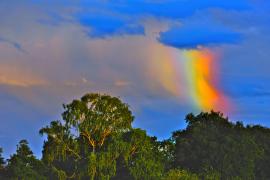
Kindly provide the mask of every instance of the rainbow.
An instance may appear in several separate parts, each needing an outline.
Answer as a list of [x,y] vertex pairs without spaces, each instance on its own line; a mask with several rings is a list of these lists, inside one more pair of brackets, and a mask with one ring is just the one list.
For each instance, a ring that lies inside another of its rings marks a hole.
[[217,57],[218,59],[218,52],[215,53],[205,48],[198,47],[200,50],[183,50],[175,49],[171,50],[176,58],[172,59],[172,63],[175,64],[175,71],[181,71],[182,77],[183,75],[185,80],[182,84],[185,84],[185,88],[180,91],[179,86],[180,85],[176,86],[182,94],[178,94],[183,98],[188,97],[189,101],[196,106],[198,110],[209,111],[213,109],[216,111],[227,112],[231,106],[227,98],[218,87],[219,83],[219,71]]
[[[191,105],[192,109],[194,109],[198,112],[203,111],[208,111],[208,112],[212,109],[216,111],[220,111],[225,114],[229,113],[230,109],[232,108],[232,104],[228,100],[222,92],[219,87],[220,83],[219,78],[219,68],[218,58],[220,53],[212,51],[206,48],[198,47],[198,50],[182,50],[174,48],[168,47],[163,47],[155,51],[155,57],[152,53],[152,58],[156,61],[149,64],[149,75],[152,71],[153,76],[165,90],[178,97],[185,103]],[[153,91],[157,91],[157,87],[152,86]]]

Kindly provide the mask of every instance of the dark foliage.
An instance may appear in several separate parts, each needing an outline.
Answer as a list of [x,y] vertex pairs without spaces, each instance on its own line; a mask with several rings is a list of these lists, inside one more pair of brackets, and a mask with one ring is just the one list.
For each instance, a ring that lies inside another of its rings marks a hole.
[[196,116],[190,112],[185,118],[187,125],[186,129],[173,131],[171,138],[158,142],[156,136],[151,137],[147,135],[146,131],[139,128],[134,128],[130,125],[134,120],[128,104],[122,103],[119,98],[103,95],[90,93],[85,95],[79,100],[75,100],[71,103],[63,106],[65,110],[62,115],[65,122],[64,126],[60,121],[52,121],[49,125],[39,131],[40,135],[46,134],[48,140],[44,141],[41,161],[36,158],[28,145],[27,140],[21,140],[17,146],[16,154],[11,155],[6,161],[2,156],[3,151],[0,147],[0,179],[19,179],[56,180],[60,179],[125,180],[135,180],[140,179],[149,180],[192,179],[196,180],[203,179],[255,179],[262,180],[270,179],[270,129],[259,125],[245,127],[242,122],[237,121],[234,125],[228,118],[224,118],[222,113],[213,111],[203,112]]

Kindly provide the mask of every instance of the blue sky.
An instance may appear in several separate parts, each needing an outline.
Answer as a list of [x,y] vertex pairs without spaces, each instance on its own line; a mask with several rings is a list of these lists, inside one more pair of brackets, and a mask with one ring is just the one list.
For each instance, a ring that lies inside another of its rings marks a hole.
[[[3,147],[3,155],[7,158],[16,151],[16,145],[22,139],[28,139],[31,148],[37,157],[41,158],[43,140],[47,137],[40,137],[37,132],[52,121],[60,119],[63,111],[62,104],[71,102],[90,92],[120,96],[122,101],[129,104],[135,117],[133,126],[145,129],[150,136],[157,136],[158,140],[169,139],[173,130],[186,128],[185,115],[192,112],[196,115],[202,110],[209,111],[211,109],[201,109],[196,103],[179,97],[173,85],[183,77],[181,68],[177,69],[172,73],[166,70],[165,66],[174,64],[178,60],[173,52],[179,52],[206,49],[219,55],[216,61],[219,67],[217,71],[218,77],[218,88],[233,105],[230,109],[220,109],[232,122],[241,121],[245,124],[260,124],[264,126],[269,126],[270,110],[270,73],[269,69],[270,43],[270,3],[263,0],[254,1],[250,0],[222,0],[218,1],[210,0],[106,0],[62,0],[58,1],[50,0],[0,0],[0,9],[0,23],[0,117],[1,121],[0,132],[0,147]],[[185,89],[185,85],[180,83],[180,89]],[[182,96],[190,96],[187,92]]]

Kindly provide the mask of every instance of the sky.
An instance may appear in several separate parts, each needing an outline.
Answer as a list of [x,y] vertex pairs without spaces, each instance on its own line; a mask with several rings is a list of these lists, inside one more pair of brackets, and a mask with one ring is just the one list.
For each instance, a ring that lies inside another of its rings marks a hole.
[[38,158],[42,157],[42,146],[46,136],[41,137],[38,133],[41,128],[56,120],[62,120],[61,114],[64,110],[62,104],[68,104],[88,93],[108,94],[114,97],[120,96],[121,101],[130,105],[130,109],[135,117],[132,126],[146,130],[148,136],[156,136],[159,141],[170,138],[172,131],[186,128],[185,116],[190,113],[197,115],[202,111],[208,112],[212,109],[223,113],[225,117],[229,117],[230,122],[242,121],[244,125],[248,124],[268,126],[270,118],[270,73],[269,69],[270,61],[270,5],[269,0],[123,0],[0,0],[0,147],[3,147],[3,156],[8,159],[16,150],[16,144],[23,139],[27,139],[31,149]]

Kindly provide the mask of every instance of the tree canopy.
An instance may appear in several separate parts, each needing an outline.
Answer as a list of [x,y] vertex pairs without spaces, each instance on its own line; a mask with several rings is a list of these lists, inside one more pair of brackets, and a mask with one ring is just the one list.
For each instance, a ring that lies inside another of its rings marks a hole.
[[222,113],[211,111],[211,113],[206,112],[202,112],[197,116],[195,116],[191,113],[186,116],[186,121],[188,125],[186,130],[173,131],[173,137],[176,141],[174,154],[175,160],[173,163],[173,167],[179,166],[182,168],[188,169],[193,173],[199,174],[204,172],[205,167],[212,167],[214,171],[221,173],[222,179],[230,179],[238,176],[243,179],[255,178],[254,169],[255,165],[254,163],[256,159],[262,159],[264,153],[262,149],[259,149],[255,142],[254,137],[249,136],[246,134],[233,131],[234,124],[228,121],[228,118],[224,118]]
[[2,158],[3,148],[0,148],[0,166],[1,168],[4,164],[5,166],[5,161],[3,156]]
[[[151,149],[150,138],[143,130],[132,128],[131,124],[134,120],[134,117],[129,109],[129,105],[121,102],[119,98],[112,97],[106,94],[102,95],[91,93],[85,95],[79,100],[75,100],[71,103],[63,106],[65,110],[62,114],[64,125],[59,121],[53,121],[50,125],[40,130],[40,135],[47,134],[48,141],[44,143],[43,159],[51,166],[51,174],[56,171],[60,173],[63,177],[73,177],[77,179],[82,179],[86,178],[95,179],[108,179],[115,177],[121,166],[127,166],[130,173],[136,178],[141,178],[143,177],[147,179],[151,178],[153,173],[149,174],[150,170],[153,172],[156,170],[163,171],[156,165],[161,165],[158,160],[151,157],[153,152]],[[69,165],[63,166],[63,162],[71,162]],[[136,156],[137,152],[141,156]],[[145,172],[147,169],[149,172]]]
[[35,157],[29,146],[28,140],[23,139],[18,143],[16,153],[6,160],[2,157],[3,149],[0,147],[0,179],[25,179],[64,180],[68,179],[115,180],[171,180],[175,179],[206,180],[223,180],[258,179],[263,180],[270,179],[270,129],[259,125],[245,127],[242,122],[233,123],[220,112],[202,112],[196,116],[192,113],[186,115],[187,128],[173,131],[171,137],[158,142],[156,136],[150,137],[142,128],[135,128],[131,125],[135,118],[132,114],[129,105],[122,102],[119,97],[112,97],[107,94],[101,95],[93,92],[85,95],[79,100],[74,100],[69,104],[63,104],[62,120],[51,121],[49,125],[40,129],[39,134],[48,136],[43,145],[42,156],[40,160]]
[[15,179],[20,179],[25,180],[29,179],[44,180],[46,179],[44,175],[45,171],[45,167],[43,162],[36,158],[28,145],[29,144],[26,139],[22,140],[21,140],[17,146],[16,154],[14,154],[7,160],[8,162],[6,175],[8,178]]

